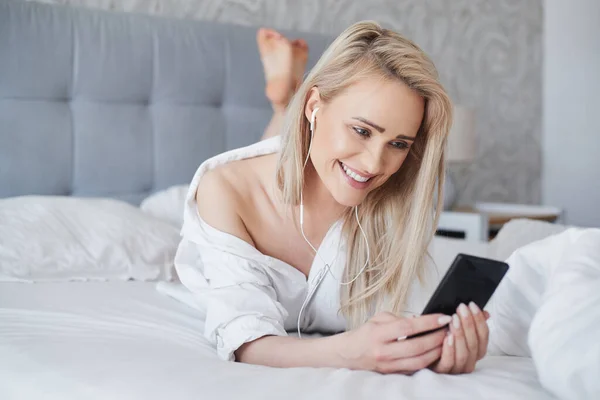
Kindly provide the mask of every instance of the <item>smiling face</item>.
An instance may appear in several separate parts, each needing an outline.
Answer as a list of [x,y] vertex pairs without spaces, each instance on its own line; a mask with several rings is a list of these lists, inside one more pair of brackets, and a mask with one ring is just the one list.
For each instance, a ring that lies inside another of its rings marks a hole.
[[312,163],[319,177],[338,204],[351,207],[360,204],[371,191],[385,183],[403,164],[418,132],[423,118],[425,103],[421,96],[400,81],[370,77],[355,83],[327,103],[323,103],[316,88],[311,90],[305,109],[306,118],[310,119],[313,109],[319,107],[315,120],[315,128],[310,157]]

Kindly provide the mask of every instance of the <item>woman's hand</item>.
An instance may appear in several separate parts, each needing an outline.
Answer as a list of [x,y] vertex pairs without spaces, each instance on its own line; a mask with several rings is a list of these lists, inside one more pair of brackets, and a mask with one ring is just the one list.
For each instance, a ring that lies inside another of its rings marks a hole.
[[474,303],[470,303],[469,308],[462,303],[457,309],[457,314],[453,315],[448,334],[444,341],[441,358],[429,368],[438,373],[454,374],[471,373],[475,368],[475,363],[485,356],[487,350],[489,335],[489,331],[486,320],[490,317],[486,311],[482,312]]
[[[451,317],[440,314],[435,314],[410,318],[402,318],[389,313],[381,313],[376,315],[359,328],[340,335],[339,349],[338,353],[342,360],[342,365],[351,369],[373,370],[382,373],[396,373],[411,374],[419,370],[426,368],[439,359],[442,353],[442,345],[448,329],[444,327],[450,323]],[[406,337],[435,329],[438,330],[416,338],[404,339]]]

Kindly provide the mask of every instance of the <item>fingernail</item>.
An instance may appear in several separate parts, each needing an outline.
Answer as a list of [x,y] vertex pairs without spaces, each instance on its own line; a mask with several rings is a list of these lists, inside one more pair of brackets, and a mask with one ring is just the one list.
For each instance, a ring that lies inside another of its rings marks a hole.
[[453,336],[451,333],[448,337],[447,341],[449,346],[453,346]]
[[459,329],[460,327],[460,320],[456,314],[455,313],[452,317],[452,321],[453,321],[454,328]]
[[452,321],[452,317],[445,315],[446,316],[441,316],[438,320],[438,324],[443,326],[448,324]]
[[464,303],[461,303],[459,307],[458,308],[458,312],[459,312],[461,316],[466,317],[470,316],[469,315],[469,311],[467,307],[466,307]]
[[474,302],[470,302],[469,307],[474,315],[478,314],[480,312],[479,308]]

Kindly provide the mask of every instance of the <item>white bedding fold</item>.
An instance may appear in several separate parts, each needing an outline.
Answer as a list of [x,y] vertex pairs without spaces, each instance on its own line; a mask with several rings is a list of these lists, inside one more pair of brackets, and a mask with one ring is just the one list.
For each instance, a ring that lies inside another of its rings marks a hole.
[[543,301],[532,322],[528,340],[536,367],[542,384],[562,399],[600,399],[600,230],[589,230],[582,233],[578,238],[565,252],[549,280],[547,289],[543,297]]
[[516,251],[507,261],[510,266],[509,272],[496,292],[488,308],[492,316],[489,353],[533,358],[543,386],[562,399],[600,399],[600,230],[571,228],[560,234],[535,242]]

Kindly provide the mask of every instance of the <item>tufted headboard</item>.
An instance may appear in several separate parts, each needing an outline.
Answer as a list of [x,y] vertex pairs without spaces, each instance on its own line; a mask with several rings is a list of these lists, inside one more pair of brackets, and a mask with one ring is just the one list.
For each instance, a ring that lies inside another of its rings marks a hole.
[[[256,28],[199,21],[102,11],[13,0],[0,0],[0,197],[34,194],[114,197],[137,204],[152,192],[189,181],[199,164],[205,159],[222,151],[251,144],[259,139],[271,116],[271,108],[264,94],[265,81],[256,43]],[[292,36],[306,38],[310,48],[308,68],[313,66],[332,38],[314,34],[283,32]]]

